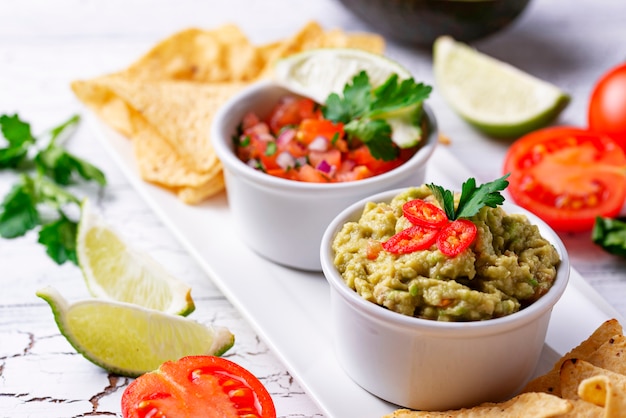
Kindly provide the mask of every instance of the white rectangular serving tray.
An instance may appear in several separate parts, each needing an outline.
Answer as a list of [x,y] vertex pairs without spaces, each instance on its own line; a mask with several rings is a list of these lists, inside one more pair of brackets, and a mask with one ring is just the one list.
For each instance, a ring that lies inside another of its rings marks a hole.
[[[363,418],[378,418],[399,408],[368,393],[352,381],[343,371],[334,356],[330,334],[329,303],[329,288],[322,274],[295,270],[277,265],[264,259],[244,246],[234,234],[226,197],[224,193],[197,206],[189,206],[179,201],[174,195],[140,179],[130,141],[90,115],[90,120],[99,138],[123,171],[132,185],[206,272],[214,283],[249,322],[266,344],[270,347],[328,418],[358,417]],[[554,309],[543,354],[536,373],[549,369],[559,356],[565,353],[585,339],[605,320],[615,317],[624,323],[620,316],[576,271],[572,269],[569,287]],[[439,145],[427,167],[426,180],[459,191],[463,181],[473,175],[444,147]]]

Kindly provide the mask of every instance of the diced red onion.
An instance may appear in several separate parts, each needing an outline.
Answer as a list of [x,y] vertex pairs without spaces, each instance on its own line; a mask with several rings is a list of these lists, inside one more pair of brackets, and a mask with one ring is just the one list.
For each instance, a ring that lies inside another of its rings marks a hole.
[[328,139],[322,136],[317,136],[317,137],[313,139],[314,140],[310,142],[308,146],[309,150],[316,151],[322,151],[322,152],[327,150],[329,144]]
[[282,169],[287,170],[287,169],[295,166],[296,161],[295,159],[290,153],[286,152],[281,152],[276,158],[276,162]]
[[296,158],[296,165],[298,166],[302,166],[307,164],[307,158],[303,156],[304,157],[300,157]]
[[294,129],[284,129],[279,135],[276,140],[277,145],[279,148],[285,145],[290,142],[295,138],[296,134],[296,130]]
[[258,139],[265,142],[269,142],[274,141],[274,137],[271,134],[267,133],[261,133],[258,135]]
[[318,164],[316,168],[318,170],[326,174],[330,174],[334,167],[331,165],[325,160],[321,160]]
[[252,158],[247,161],[247,165],[255,169],[259,167],[259,160]]

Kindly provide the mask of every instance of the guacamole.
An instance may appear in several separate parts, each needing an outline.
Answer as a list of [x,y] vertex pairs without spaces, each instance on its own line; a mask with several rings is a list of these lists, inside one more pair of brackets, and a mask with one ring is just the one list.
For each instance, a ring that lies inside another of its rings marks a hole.
[[552,244],[541,236],[537,227],[531,224],[524,215],[508,214],[501,208],[484,207],[470,219],[477,227],[476,238],[468,248],[455,257],[446,256],[434,245],[427,249],[404,254],[394,254],[384,250],[381,244],[398,232],[411,226],[403,214],[402,207],[405,202],[414,199],[422,199],[439,206],[426,185],[415,188],[411,188],[397,196],[389,203],[367,203],[359,221],[346,223],[334,239],[332,246],[335,255],[334,263],[346,283],[365,299],[399,313],[411,316],[442,321],[475,321],[501,317],[516,312],[535,301],[548,291],[554,282],[560,258]]

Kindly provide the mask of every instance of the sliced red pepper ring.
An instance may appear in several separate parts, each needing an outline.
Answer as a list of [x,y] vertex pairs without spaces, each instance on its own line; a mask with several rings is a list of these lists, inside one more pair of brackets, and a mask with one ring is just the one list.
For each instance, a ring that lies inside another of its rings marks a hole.
[[477,234],[477,226],[472,222],[465,219],[457,219],[442,228],[436,238],[438,249],[447,256],[454,257],[460,254],[472,244]]
[[420,199],[414,199],[405,203],[402,207],[404,216],[414,225],[421,225],[432,228],[439,228],[444,226],[448,222],[448,218],[445,212],[441,209],[433,204]]
[[382,243],[383,248],[390,253],[399,254],[406,254],[429,248],[435,241],[439,232],[439,229],[426,227],[422,225],[414,225],[395,234],[386,241]]

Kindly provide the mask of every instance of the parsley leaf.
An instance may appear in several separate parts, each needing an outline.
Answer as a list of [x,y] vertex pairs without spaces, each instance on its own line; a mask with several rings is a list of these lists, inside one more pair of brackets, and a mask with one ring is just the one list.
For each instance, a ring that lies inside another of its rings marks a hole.
[[46,247],[46,253],[55,261],[59,264],[63,264],[66,260],[78,265],[78,261],[76,249],[77,245],[76,239],[77,233],[78,223],[67,218],[65,214],[61,213],[60,219],[42,226],[39,232],[39,237],[38,242],[42,244]]
[[8,146],[0,149],[0,168],[17,168],[26,159],[29,147],[35,143],[35,139],[32,135],[30,125],[22,120],[16,115],[11,116],[5,115],[0,115],[0,129],[7,142]]
[[510,174],[507,174],[496,180],[480,185],[482,186],[476,187],[476,181],[473,177],[463,183],[461,193],[457,207],[454,207],[454,196],[452,192],[440,186],[433,184],[428,184],[428,186],[435,197],[443,208],[449,220],[455,220],[461,218],[468,218],[474,216],[482,207],[486,206],[494,208],[503,203],[505,199],[499,191],[505,190],[509,183],[506,179]]
[[[63,187],[73,183],[80,178],[87,181],[94,181],[103,187],[107,183],[104,173],[96,167],[84,160],[71,154],[57,142],[80,122],[77,114],[47,132],[48,144],[42,147],[43,138],[34,137],[31,132],[30,125],[16,116],[1,115],[0,119],[1,131],[8,145],[0,150],[0,168],[21,170],[22,174],[0,204],[0,236],[7,238],[17,238],[40,226],[38,242],[45,246],[47,255],[59,264],[69,261],[78,265],[76,250],[77,222],[69,218],[63,210],[69,205],[80,205],[80,199]],[[27,173],[25,168],[35,169],[32,176]]]
[[626,258],[626,218],[621,218],[615,219],[604,217],[596,217],[592,233],[592,241],[609,253]]
[[41,220],[36,206],[37,202],[34,190],[34,185],[31,179],[25,175],[21,177],[21,181],[14,185],[2,202],[2,212],[0,212],[0,235],[4,238],[14,238],[22,236],[40,224]]
[[373,157],[387,161],[395,159],[399,152],[392,139],[392,128],[387,120],[409,112],[415,114],[412,119],[417,127],[419,125],[421,104],[429,95],[432,88],[421,83],[417,83],[411,78],[400,81],[397,74],[393,74],[379,87],[373,88],[366,72],[362,71],[343,87],[342,97],[335,93],[330,94],[322,108],[323,117],[336,123],[340,122],[344,124],[348,139],[361,141],[368,147]]

